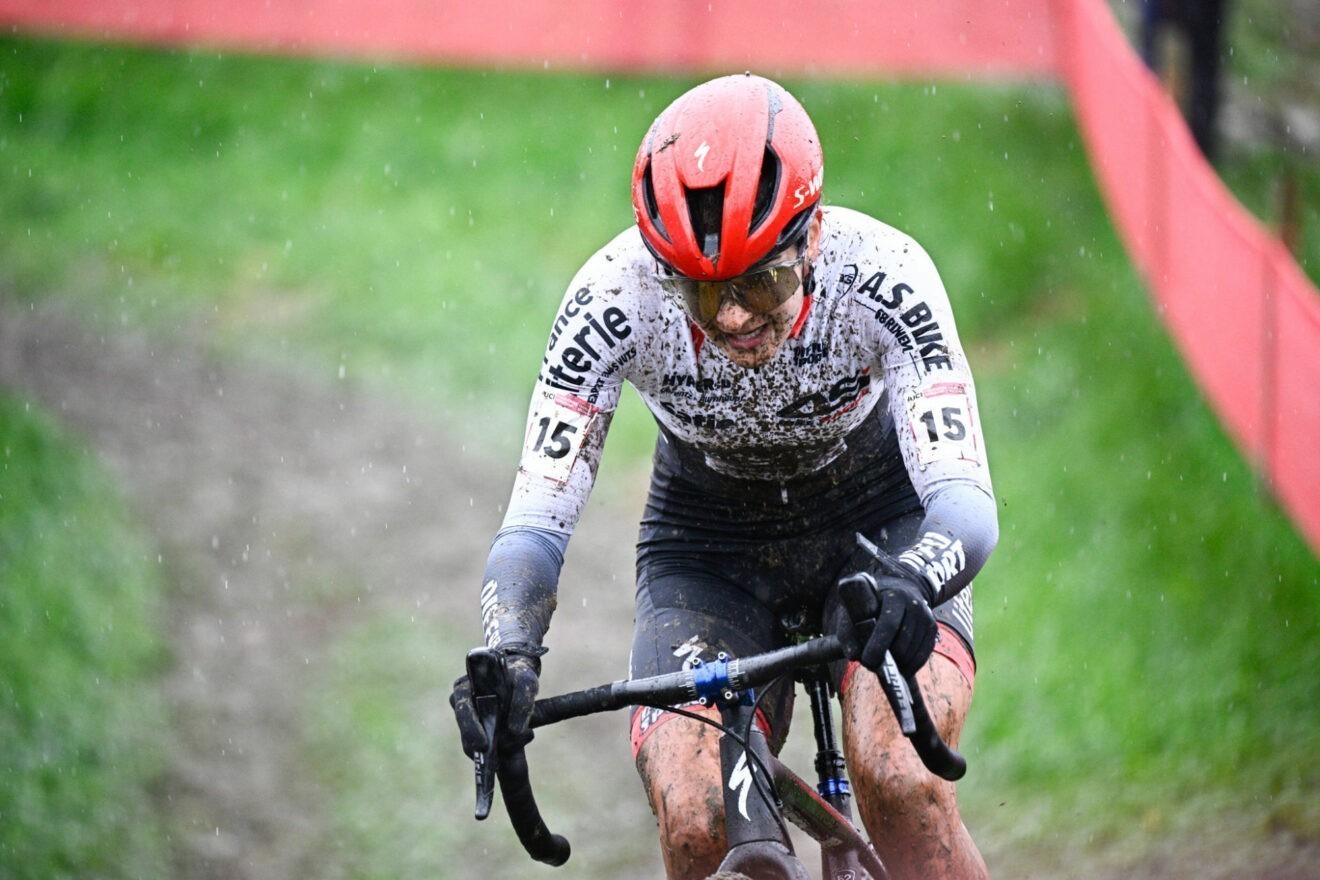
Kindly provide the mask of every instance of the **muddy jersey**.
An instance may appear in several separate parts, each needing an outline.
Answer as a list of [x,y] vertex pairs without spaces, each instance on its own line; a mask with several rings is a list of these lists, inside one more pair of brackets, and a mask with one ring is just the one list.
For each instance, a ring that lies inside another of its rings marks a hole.
[[820,254],[812,266],[814,286],[791,336],[769,363],[748,370],[733,363],[691,324],[683,311],[666,297],[655,278],[656,264],[634,227],[593,256],[573,280],[555,320],[532,401],[518,475],[505,525],[528,525],[567,533],[573,530],[592,483],[608,425],[625,380],[632,385],[668,433],[701,450],[711,468],[728,476],[758,480],[789,480],[821,469],[844,451],[847,436],[886,398],[913,484],[923,501],[944,480],[970,480],[989,493],[989,479],[972,378],[959,342],[946,292],[930,258],[910,237],[864,214],[841,208],[826,208]]
[[[946,291],[930,258],[913,238],[867,215],[838,207],[825,209],[818,257],[811,264],[813,286],[789,338],[769,362],[755,368],[740,367],[706,339],[658,284],[656,262],[633,227],[591,257],[574,278],[555,318],[531,403],[517,477],[501,535],[521,531],[563,535],[553,566],[555,570],[594,481],[608,427],[625,381],[633,386],[670,439],[701,455],[711,471],[735,480],[794,482],[826,467],[846,450],[850,435],[881,405],[889,410],[868,424],[893,424],[912,485],[924,506],[951,485],[990,500],[991,490],[973,382],[956,330]],[[925,566],[937,593],[942,582],[937,567],[964,563],[940,558],[963,550],[954,536],[936,536],[943,546],[915,547],[910,561]],[[487,612],[494,611],[499,588],[488,566]],[[498,639],[499,625],[487,614],[487,638]]]

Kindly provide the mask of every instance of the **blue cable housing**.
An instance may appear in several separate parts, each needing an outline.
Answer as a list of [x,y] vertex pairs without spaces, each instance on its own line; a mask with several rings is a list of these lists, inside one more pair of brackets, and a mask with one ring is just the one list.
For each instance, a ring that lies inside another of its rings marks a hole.
[[818,793],[823,797],[829,797],[833,795],[840,795],[851,796],[850,784],[847,779],[841,778],[831,778],[821,782],[818,786]]

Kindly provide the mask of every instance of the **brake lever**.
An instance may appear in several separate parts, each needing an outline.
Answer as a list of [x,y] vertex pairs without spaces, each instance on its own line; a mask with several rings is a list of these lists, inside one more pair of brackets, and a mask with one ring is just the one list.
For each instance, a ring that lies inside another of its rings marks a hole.
[[910,738],[918,731],[913,706],[912,692],[905,677],[901,674],[890,652],[886,651],[883,664],[879,673],[884,692],[888,698],[893,712],[905,737]]
[[475,709],[487,739],[487,750],[474,754],[475,804],[474,816],[478,820],[485,820],[491,810],[498,766],[498,757],[496,739],[500,705],[498,690],[504,678],[503,658],[491,648],[477,648],[467,653],[466,664]]
[[912,572],[903,566],[892,556],[862,534],[857,532],[855,538],[857,545],[869,555],[875,559],[881,570],[885,575],[910,580]]
[[914,676],[909,678],[902,675],[890,654],[886,652],[884,664],[878,674],[885,692],[904,735],[908,738],[928,770],[951,782],[962,778],[966,771],[966,762],[963,756],[944,742],[933,722]]

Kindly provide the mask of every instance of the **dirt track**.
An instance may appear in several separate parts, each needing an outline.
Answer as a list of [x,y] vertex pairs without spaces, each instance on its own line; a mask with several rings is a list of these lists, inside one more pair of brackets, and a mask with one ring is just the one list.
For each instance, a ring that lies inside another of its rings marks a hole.
[[[172,582],[170,633],[176,663],[166,683],[180,734],[163,796],[189,833],[175,844],[177,877],[280,880],[313,874],[311,849],[322,830],[315,783],[298,761],[300,699],[307,675],[352,610],[293,598],[290,584],[353,578],[369,584],[373,601],[403,603],[476,624],[472,595],[436,590],[437,583],[478,583],[480,559],[508,485],[508,475],[473,456],[454,456],[442,431],[388,401],[370,399],[330,377],[308,377],[212,358],[200,333],[163,346],[135,331],[106,336],[90,331],[58,309],[20,307],[0,300],[0,385],[35,398],[81,433],[117,476],[162,550]],[[991,839],[983,842],[998,877],[1320,878],[1320,851],[1283,837],[1256,841],[1207,833],[1131,856],[1004,852]],[[596,510],[582,528],[570,560],[579,579],[604,584],[631,567],[632,515]],[[557,667],[569,673],[595,653],[626,652],[626,633],[588,649],[566,638],[556,645]],[[594,590],[590,609],[576,615],[629,616],[627,589]]]

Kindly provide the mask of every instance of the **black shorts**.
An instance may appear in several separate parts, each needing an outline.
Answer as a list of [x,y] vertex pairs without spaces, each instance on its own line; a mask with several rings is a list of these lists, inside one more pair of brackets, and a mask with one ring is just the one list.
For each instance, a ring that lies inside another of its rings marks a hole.
[[[691,451],[663,436],[657,451],[652,482],[638,543],[636,612],[630,671],[636,677],[677,670],[697,659],[710,662],[719,654],[745,656],[789,644],[798,633],[813,634],[826,631],[837,608],[833,590],[840,576],[862,568],[869,557],[857,544],[858,531],[889,552],[908,547],[916,538],[925,514],[905,470],[894,433],[868,420],[850,439],[849,449],[821,473],[784,483],[732,479],[716,473]],[[934,611],[937,619],[973,650],[971,585]],[[793,699],[790,683],[778,694],[767,694],[761,704],[777,740],[786,734]]]

